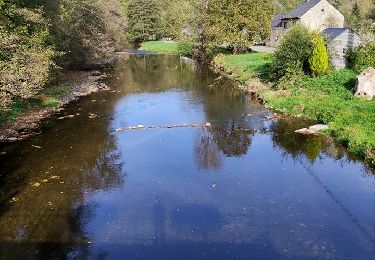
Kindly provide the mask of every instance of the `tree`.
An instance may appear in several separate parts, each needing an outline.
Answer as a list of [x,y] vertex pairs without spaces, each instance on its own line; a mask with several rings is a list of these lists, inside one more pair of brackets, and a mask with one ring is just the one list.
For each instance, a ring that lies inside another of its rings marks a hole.
[[256,42],[265,40],[269,37],[271,30],[271,22],[274,12],[274,7],[273,0],[257,1],[259,0],[244,0],[240,1],[236,0],[208,0],[206,11],[204,18],[205,25],[205,33],[208,41],[211,46],[225,45],[233,47],[234,53],[237,53],[248,46],[253,44]]
[[50,34],[47,22],[44,18],[41,10],[36,8],[35,9],[25,8],[20,2],[9,0],[0,0],[0,108],[6,106],[15,98],[30,98],[39,92],[49,79],[50,73],[54,66],[53,60],[56,54],[53,47],[49,42],[49,36]]
[[309,59],[312,52],[314,46],[313,46],[311,34],[307,28],[301,25],[297,24],[288,32],[282,40],[275,53],[275,59],[271,66],[271,79],[276,81],[286,76],[289,77],[300,74],[304,72],[308,72],[309,66]]
[[157,0],[132,0],[127,7],[128,33],[129,40],[133,43],[138,44],[144,41],[149,40],[153,40],[159,38],[162,32],[162,10],[160,2]]
[[311,70],[313,74],[318,75],[326,74],[328,72],[329,66],[329,58],[327,48],[325,44],[324,40],[320,33],[314,33],[312,36],[312,40],[314,47],[310,58],[309,59],[310,70]]

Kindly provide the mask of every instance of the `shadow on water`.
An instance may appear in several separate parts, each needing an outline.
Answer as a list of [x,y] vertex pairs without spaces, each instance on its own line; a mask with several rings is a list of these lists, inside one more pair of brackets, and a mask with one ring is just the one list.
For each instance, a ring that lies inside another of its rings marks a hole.
[[[95,94],[73,105],[62,113],[75,115],[73,119],[61,120],[53,119],[45,121],[41,134],[27,141],[0,148],[5,154],[0,156],[0,258],[10,258],[133,259],[245,259],[354,258],[373,258],[374,226],[375,178],[363,164],[328,137],[310,137],[294,134],[295,130],[311,123],[298,120],[269,121],[264,118],[271,112],[233,87],[233,82],[178,57],[157,55],[139,56],[130,55],[115,68],[109,80],[112,91]],[[202,124],[211,122],[212,128],[150,129],[117,133],[114,129],[137,125]]]

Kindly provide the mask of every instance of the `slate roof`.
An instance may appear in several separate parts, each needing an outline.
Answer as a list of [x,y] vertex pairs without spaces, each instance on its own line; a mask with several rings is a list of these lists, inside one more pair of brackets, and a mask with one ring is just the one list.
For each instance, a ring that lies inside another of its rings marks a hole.
[[346,31],[349,30],[352,32],[352,30],[348,28],[328,28],[323,31],[323,34],[328,35],[330,37],[330,41],[334,40],[336,38]]
[[276,16],[275,16],[272,22],[272,27],[279,27],[282,25],[280,25],[283,18],[283,14],[281,14]]
[[322,0],[306,0],[292,10],[284,14],[283,15],[283,19],[301,18],[303,15],[319,3]]

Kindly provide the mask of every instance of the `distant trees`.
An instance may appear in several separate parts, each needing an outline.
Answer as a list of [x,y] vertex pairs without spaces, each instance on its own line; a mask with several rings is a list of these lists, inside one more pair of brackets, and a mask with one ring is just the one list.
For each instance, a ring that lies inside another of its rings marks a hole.
[[233,53],[238,53],[246,47],[255,43],[265,40],[270,35],[271,29],[271,22],[274,12],[274,7],[273,0],[266,0],[262,1],[252,0],[244,0],[240,1],[236,0],[208,0],[205,11],[204,20],[205,25],[203,29],[209,44],[217,46],[218,45],[225,45],[233,47]]
[[147,40],[154,40],[158,38],[162,35],[163,30],[162,29],[163,24],[162,21],[162,7],[161,3],[157,0],[131,0],[127,8],[127,14],[128,27],[127,29],[129,41],[137,44]]

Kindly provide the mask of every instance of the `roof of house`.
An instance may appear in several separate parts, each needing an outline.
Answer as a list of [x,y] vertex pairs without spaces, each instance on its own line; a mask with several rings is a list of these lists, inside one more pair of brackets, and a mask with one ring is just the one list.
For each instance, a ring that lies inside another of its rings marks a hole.
[[350,28],[328,28],[323,31],[323,34],[328,35],[330,37],[330,41],[334,40],[336,38],[346,31],[349,30],[354,33]]
[[307,12],[319,3],[322,0],[306,0],[297,6],[292,10],[284,14],[283,15],[283,19],[287,18],[291,19],[292,18],[300,18]]
[[273,20],[272,23],[272,27],[279,27],[281,22],[283,18],[283,16],[281,13],[280,15],[276,15]]

